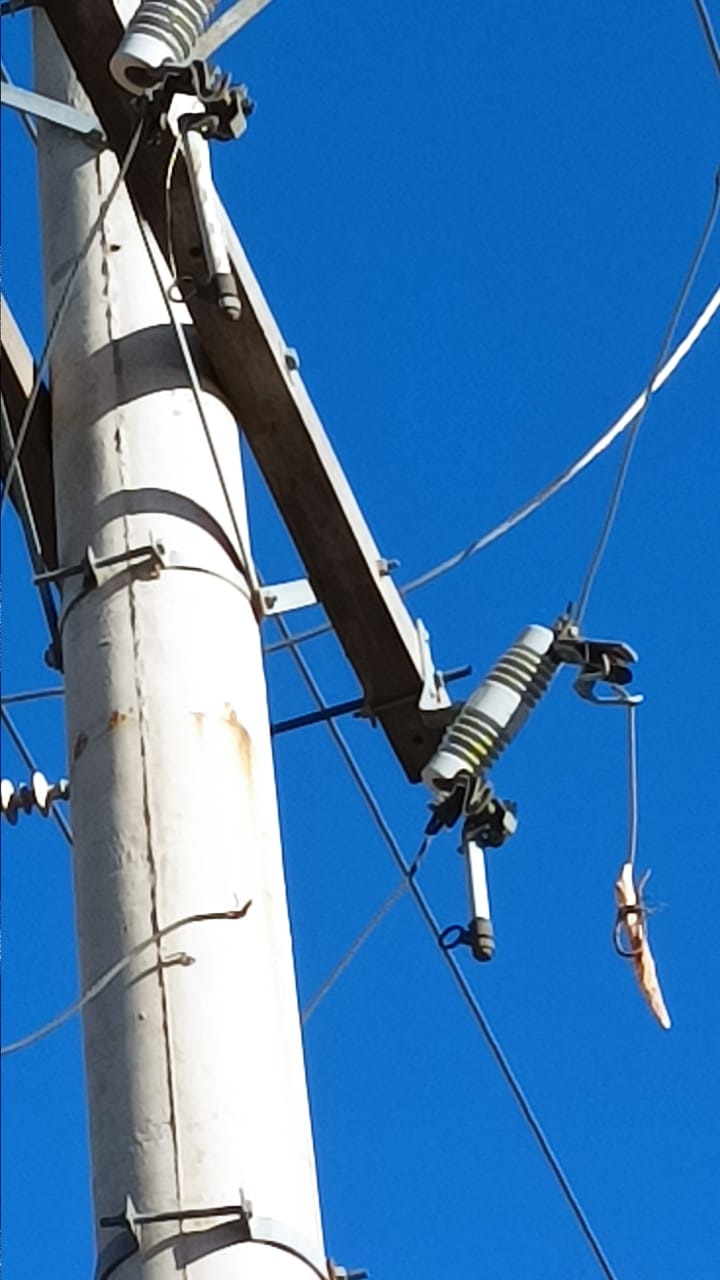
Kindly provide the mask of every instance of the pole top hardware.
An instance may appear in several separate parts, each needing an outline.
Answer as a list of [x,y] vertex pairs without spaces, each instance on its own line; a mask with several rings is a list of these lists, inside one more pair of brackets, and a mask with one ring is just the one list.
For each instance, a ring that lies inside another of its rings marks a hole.
[[170,109],[174,96],[181,95],[195,98],[207,109],[203,112],[187,113],[179,117],[178,126],[181,132],[194,130],[217,141],[232,141],[240,137],[254,108],[245,85],[232,86],[230,75],[200,60],[195,60],[187,64],[166,63],[152,72],[153,78],[141,100],[149,121],[148,141],[157,143],[170,125]]
[[[555,641],[554,651],[560,661],[581,666],[581,671],[572,686],[580,696],[596,705],[636,705],[643,701],[642,694],[630,695],[625,688],[632,680],[632,673],[628,664],[637,661],[638,656],[634,650],[623,642],[611,641],[591,641],[580,637],[562,636]],[[610,686],[612,693],[601,696],[595,692],[595,686],[600,681]]]

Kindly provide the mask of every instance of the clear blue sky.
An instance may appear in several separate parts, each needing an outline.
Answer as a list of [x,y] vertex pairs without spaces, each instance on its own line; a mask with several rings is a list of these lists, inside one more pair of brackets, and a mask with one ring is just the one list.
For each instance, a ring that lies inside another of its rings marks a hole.
[[[258,102],[246,137],[215,154],[219,188],[384,554],[401,560],[400,583],[478,536],[547,481],[620,414],[644,385],[710,203],[720,135],[720,89],[690,0],[431,5],[276,1],[225,49],[224,62]],[[714,1280],[720,1273],[718,858],[717,517],[720,321],[649,407],[618,520],[587,614],[588,633],[625,639],[639,651],[640,867],[652,866],[653,943],[674,1026],[668,1034],[656,1027],[611,943],[612,885],[625,850],[624,716],[580,703],[564,675],[495,772],[499,790],[519,802],[519,833],[491,862],[498,955],[490,967],[461,961],[621,1280]],[[328,1251],[347,1266],[365,1266],[374,1280],[482,1274],[484,1280],[592,1280],[599,1271],[412,904],[404,899],[321,1006],[306,1030],[307,1061]],[[7,1280],[90,1280],[94,1255],[78,1022],[4,1064],[4,1260]],[[322,726],[278,740],[276,758],[300,996],[307,1000],[396,880],[391,861]],[[440,666],[472,662],[477,680],[527,622],[551,622],[577,590],[604,511],[618,456],[616,447],[538,515],[466,566],[410,599],[429,627]],[[33,1029],[75,999],[77,984],[69,854],[52,825],[34,816],[3,832],[4,1043]],[[42,342],[37,199],[30,142],[4,112],[4,290],[36,352]],[[5,692],[53,683],[42,662],[45,638],[15,517],[3,518]],[[418,845],[427,797],[407,784],[379,732],[353,721],[346,731],[408,856]],[[264,576],[278,581],[299,567],[276,513],[252,467],[249,480],[254,548]],[[454,832],[435,843],[422,882],[443,925],[464,919],[466,907]],[[61,702],[17,708],[15,720],[48,776],[66,772]],[[308,644],[306,654],[329,700],[353,697],[357,683],[331,637]],[[267,659],[271,709],[276,718],[310,709],[287,654]],[[3,20],[4,59],[14,79],[29,84],[26,18]],[[684,333],[720,280],[720,230],[714,239],[680,327]],[[3,776],[26,773],[3,734]]]

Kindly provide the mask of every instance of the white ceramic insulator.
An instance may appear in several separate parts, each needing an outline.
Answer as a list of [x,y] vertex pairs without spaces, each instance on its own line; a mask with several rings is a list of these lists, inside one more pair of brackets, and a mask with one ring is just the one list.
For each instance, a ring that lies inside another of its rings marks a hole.
[[523,631],[513,645],[498,661],[483,683],[476,689],[445,733],[439,748],[423,771],[422,779],[433,792],[439,783],[450,782],[461,773],[482,773],[491,765],[499,752],[518,731],[540,695],[544,692],[549,676],[547,665],[543,666],[556,635],[550,628],[533,623]]
[[217,4],[217,0],[143,0],[129,23],[124,37],[110,63],[110,71],[115,81],[130,93],[139,94],[154,83],[154,72],[165,63],[182,63],[190,59],[195,45]]

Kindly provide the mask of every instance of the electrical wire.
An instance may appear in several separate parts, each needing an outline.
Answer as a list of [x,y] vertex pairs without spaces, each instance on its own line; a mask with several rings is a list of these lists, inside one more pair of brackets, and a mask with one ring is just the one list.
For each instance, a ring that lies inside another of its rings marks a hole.
[[584,577],[576,605],[572,611],[573,619],[579,626],[583,619],[595,579],[608,545],[617,514],[635,445],[651,398],[653,386],[658,374],[664,363],[682,313],[711,238],[720,205],[720,168],[715,173],[711,205],[689,267],[676,300],[645,390],[643,407],[631,426],[624,448],[599,536]]
[[[459,566],[509,532],[551,499],[608,449],[611,444],[632,425],[644,410],[651,396],[657,393],[670,378],[710,324],[720,309],[720,286],[714,293],[685,336],[655,375],[651,386],[644,389],[616,421],[574,461],[553,479],[492,529],[469,544],[463,549],[400,587],[400,595],[406,596],[438,579]],[[269,642],[264,647],[264,653],[269,654],[294,647],[332,631],[331,623],[324,623],[285,639]]]
[[[24,475],[22,465],[18,462],[14,481],[15,491],[15,500],[18,507],[27,548],[34,574],[39,575],[46,567],[44,561],[41,542]],[[35,582],[50,635],[51,645],[56,661],[60,662],[61,644],[57,611],[48,582]],[[15,444],[10,419],[4,397],[0,394],[0,415],[3,432],[11,458],[14,452]]]
[[693,0],[694,5],[712,61],[718,74],[720,75],[720,47],[716,38],[708,12],[703,0]]
[[[326,726],[363,798],[427,926],[437,943],[484,1039],[523,1116],[559,1186],[606,1280],[618,1280],[588,1219],[548,1139],[460,967],[452,953],[440,947],[441,929],[387,822],[377,801],[341,731],[332,720],[326,720]],[[290,651],[314,700],[320,709],[327,709],[327,705],[302,653],[290,644]],[[280,615],[274,619],[285,639],[292,640],[288,627]]]
[[257,575],[239,523],[222,470],[202,401],[202,394],[196,367],[182,326],[176,315],[172,301],[165,287],[160,266],[143,219],[138,215],[138,227],[175,336],[185,367],[198,414],[212,460],[229,514],[236,540],[244,574],[253,597],[257,595],[259,587]]
[[4,706],[64,696],[64,688],[49,688],[45,689],[41,689],[18,692],[13,694],[3,694],[0,698],[0,703]]
[[[0,717],[13,743],[31,774],[39,771],[38,767],[5,706],[3,704],[0,708]],[[72,847],[73,841],[71,828],[61,812],[53,805],[50,815],[59,827],[68,844]]]
[[645,388],[622,415],[582,454],[557,476],[492,529],[455,554],[400,588],[401,594],[406,595],[426,585],[454,569],[510,531],[552,498],[607,449],[617,437],[627,430],[644,410],[649,400],[669,379],[720,309],[720,288],[718,288],[687,334],[664,365],[657,371],[650,386]]
[[[26,133],[35,146],[38,140],[38,134],[37,127],[31,115],[23,109],[17,112]],[[4,63],[0,60],[0,79],[11,87],[14,83],[6,68]]]
[[45,372],[63,319],[67,309],[78,274],[113,203],[127,174],[139,144],[145,121],[140,120],[130,140],[127,150],[106,198],[102,203],[97,216],[91,226],[70,269],[49,326],[45,344],[35,374],[35,378],[18,431],[17,437],[5,476],[0,502],[1,515],[15,473]]
[[[236,920],[244,917],[251,904],[249,900],[244,907],[223,912],[201,913],[190,915],[160,929],[139,943],[111,967],[79,998],[63,1011],[41,1027],[25,1036],[0,1048],[0,1056],[6,1056],[30,1047],[63,1026],[92,1002],[143,952],[180,928],[193,924],[207,921]],[[184,952],[173,958],[175,963],[191,964],[195,961]]]
[[638,821],[638,787],[636,703],[628,702],[627,707],[627,748],[628,770],[628,848],[626,861],[634,867],[637,851]]
[[301,1019],[303,1027],[307,1024],[316,1010],[366,942],[379,926],[393,907],[407,891],[409,881],[416,873],[433,837],[426,835],[423,840],[418,851],[409,867],[407,878],[403,878],[380,906],[353,941],[320,987],[302,1011]]

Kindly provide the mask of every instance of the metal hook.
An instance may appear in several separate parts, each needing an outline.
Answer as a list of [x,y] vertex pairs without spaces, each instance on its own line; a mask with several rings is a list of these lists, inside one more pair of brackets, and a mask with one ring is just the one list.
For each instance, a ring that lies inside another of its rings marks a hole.
[[596,672],[581,672],[574,682],[573,687],[579,696],[595,705],[602,706],[636,706],[643,702],[644,698],[643,694],[630,694],[621,686],[615,683],[610,683],[610,688],[614,693],[604,696],[598,695],[595,691],[595,685],[603,678],[601,674]]

